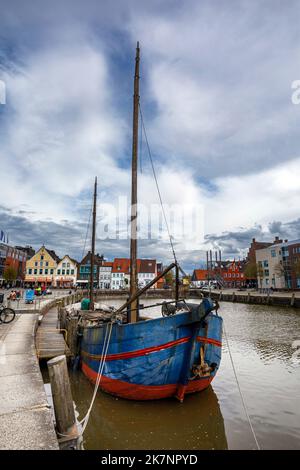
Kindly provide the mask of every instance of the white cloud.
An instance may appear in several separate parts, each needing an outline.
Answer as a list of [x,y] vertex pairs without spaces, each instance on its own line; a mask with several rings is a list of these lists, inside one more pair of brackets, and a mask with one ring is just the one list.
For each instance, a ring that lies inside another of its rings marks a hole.
[[17,206],[26,201],[40,216],[65,217],[70,216],[70,198],[77,197],[92,184],[93,176],[97,174],[101,179],[101,186],[108,187],[112,184],[112,173],[119,186],[126,185],[126,172],[119,168],[113,157],[114,151],[122,149],[126,126],[120,117],[115,114],[109,81],[109,72],[105,57],[101,50],[95,50],[85,42],[70,48],[55,46],[29,56],[21,74],[7,75],[7,85],[13,110],[4,144],[1,149],[5,177],[3,183],[9,206]]
[[[17,24],[18,37],[33,37],[31,50],[25,44],[18,67],[13,67],[13,57],[5,77],[7,88],[7,109],[12,109],[0,147],[2,204],[16,211],[21,208],[33,211],[32,218],[36,220],[75,220],[79,217],[87,217],[94,176],[99,175],[99,202],[115,202],[119,195],[129,195],[130,177],[132,70],[134,50],[132,46],[138,38],[141,43],[141,95],[149,138],[155,159],[163,200],[167,204],[203,204],[205,208],[205,233],[217,233],[261,223],[266,230],[271,220],[289,221],[298,217],[299,131],[300,108],[291,104],[291,83],[300,77],[299,62],[300,56],[298,18],[299,6],[294,2],[283,16],[275,4],[270,8],[258,2],[222,3],[191,1],[163,7],[157,1],[148,5],[138,2],[99,9],[97,3],[91,1],[91,9],[75,1],[73,10],[56,4],[46,23],[46,13],[29,10],[6,14],[8,29]],[[141,201],[148,204],[159,202],[149,167],[139,177],[139,194]],[[125,84],[121,93],[112,77],[112,69]],[[148,249],[164,255],[166,246],[153,243]],[[28,29],[31,24],[40,25],[33,33]],[[119,98],[125,90],[129,97]],[[185,255],[183,244],[177,248]],[[94,20],[100,25],[95,33]]]

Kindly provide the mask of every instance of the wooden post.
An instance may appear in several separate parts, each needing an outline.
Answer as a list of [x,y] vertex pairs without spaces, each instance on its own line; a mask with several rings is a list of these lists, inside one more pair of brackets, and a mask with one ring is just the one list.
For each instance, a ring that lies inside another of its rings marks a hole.
[[78,318],[74,317],[76,318],[69,318],[67,330],[67,342],[71,352],[72,355],[75,359],[75,357],[77,353],[77,334]]
[[47,362],[51,386],[56,422],[56,427],[59,438],[63,441],[77,439],[78,435],[74,409],[67,367],[66,356],[62,355],[54,358]]

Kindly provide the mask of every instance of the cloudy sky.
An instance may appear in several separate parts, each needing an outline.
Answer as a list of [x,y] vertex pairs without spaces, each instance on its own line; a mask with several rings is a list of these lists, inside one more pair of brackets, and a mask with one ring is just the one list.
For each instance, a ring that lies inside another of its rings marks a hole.
[[[0,0],[0,78],[6,87],[6,105],[0,105],[0,171],[1,177],[0,228],[8,233],[12,243],[37,247],[44,243],[61,255],[66,252],[79,259],[89,242],[86,236],[91,204],[93,180],[97,174],[99,182],[98,234],[106,222],[101,204],[118,205],[119,198],[130,195],[131,127],[134,59],[136,40],[141,44],[141,105],[164,204],[201,205],[204,212],[203,223],[193,245],[179,238],[174,240],[179,259],[188,270],[204,258],[202,249],[221,249],[226,257],[242,257],[252,237],[266,241],[278,235],[291,239],[300,237],[299,201],[300,197],[300,106],[292,103],[293,82],[300,79],[300,1],[273,1],[162,0],[158,1],[86,0],[34,1]],[[144,140],[140,139],[139,200],[146,206],[159,203]],[[166,262],[172,260],[167,240],[159,240],[152,236],[151,240],[141,240],[139,255],[160,258]],[[127,256],[129,242],[121,236],[118,240],[97,238],[97,251],[108,257]],[[124,226],[119,226],[118,233],[124,233]]]

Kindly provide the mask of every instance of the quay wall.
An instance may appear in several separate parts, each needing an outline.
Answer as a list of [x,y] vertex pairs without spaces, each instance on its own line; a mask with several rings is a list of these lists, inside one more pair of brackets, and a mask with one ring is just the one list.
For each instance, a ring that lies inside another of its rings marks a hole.
[[214,292],[212,291],[210,295],[213,300],[233,302],[249,304],[277,306],[285,307],[300,308],[300,297],[295,297],[294,294],[282,296],[278,295],[271,295],[265,294],[265,295],[253,293],[240,293],[232,292],[228,293],[224,292]]

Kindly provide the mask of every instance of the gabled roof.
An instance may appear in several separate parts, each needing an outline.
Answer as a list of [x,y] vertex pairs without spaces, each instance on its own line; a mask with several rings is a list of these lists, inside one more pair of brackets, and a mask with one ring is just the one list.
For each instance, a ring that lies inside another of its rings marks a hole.
[[140,265],[138,271],[138,273],[155,273],[156,271],[156,260],[152,259],[141,259],[140,261]]
[[60,259],[56,254],[54,250],[50,250],[46,248],[45,248],[46,250],[54,260],[58,263],[60,262]]
[[[89,250],[88,252],[83,258],[79,264],[82,265],[88,264],[87,261],[91,262],[91,253]],[[103,255],[95,254],[94,259],[95,265],[100,265],[100,267],[103,263]]]
[[192,276],[192,281],[200,281],[207,280],[208,276],[208,271],[205,269],[195,269]]
[[[156,260],[152,259],[137,259],[137,272],[140,273],[155,273],[156,271]],[[112,273],[114,273],[121,272],[125,274],[129,274],[130,272],[130,259],[128,258],[115,258],[114,262],[113,263]]]
[[113,262],[110,262],[106,261],[104,262],[103,262],[102,266],[105,267],[113,267]]
[[45,250],[51,257],[57,264],[60,260],[60,259],[56,254],[54,250],[51,250],[45,247],[45,245],[42,245],[37,251],[30,259],[34,258],[41,250]]
[[118,272],[122,273],[127,274],[129,273],[130,261],[128,258],[115,258],[113,263],[112,272],[112,273],[116,273]]
[[59,262],[61,262],[66,258],[67,258],[72,262],[77,265],[79,264],[78,261],[72,258],[68,255],[64,255]]

